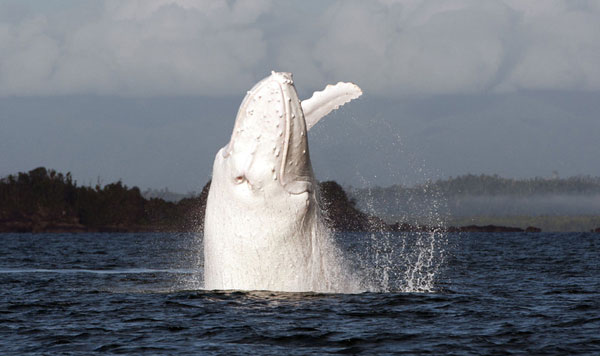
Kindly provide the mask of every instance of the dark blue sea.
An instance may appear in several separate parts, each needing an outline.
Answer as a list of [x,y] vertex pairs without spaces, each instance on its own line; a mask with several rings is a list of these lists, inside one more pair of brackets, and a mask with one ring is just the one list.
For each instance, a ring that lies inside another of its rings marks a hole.
[[190,234],[0,234],[0,355],[86,355],[93,354],[222,355],[394,354],[423,355],[600,355],[600,234],[572,233],[517,234],[454,234],[437,236],[435,241],[409,235],[341,234],[336,238],[350,256],[355,267],[370,270],[366,274],[382,286],[381,290],[356,294],[285,293],[262,291],[202,291],[202,246],[200,237]]

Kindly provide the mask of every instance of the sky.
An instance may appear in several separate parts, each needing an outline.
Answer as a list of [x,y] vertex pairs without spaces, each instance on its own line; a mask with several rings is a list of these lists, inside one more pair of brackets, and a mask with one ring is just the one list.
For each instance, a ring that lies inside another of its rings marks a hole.
[[273,70],[292,72],[301,99],[330,83],[353,81],[363,89],[364,95],[319,122],[309,133],[312,163],[318,180],[334,179],[345,185],[361,186],[410,184],[469,173],[497,174],[518,178],[600,174],[600,1],[456,0],[303,1],[81,0],[0,0],[0,177],[42,166],[73,174],[79,184],[106,184],[120,179],[127,185],[184,192],[199,191],[210,177],[214,155],[229,139],[238,107],[247,90]]

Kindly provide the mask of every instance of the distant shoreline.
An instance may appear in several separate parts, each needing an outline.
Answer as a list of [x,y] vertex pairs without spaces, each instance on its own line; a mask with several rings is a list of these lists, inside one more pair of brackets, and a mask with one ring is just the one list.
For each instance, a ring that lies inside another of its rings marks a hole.
[[[69,173],[65,174],[39,167],[31,171],[8,176],[0,180],[0,233],[52,233],[135,232],[191,232],[202,231],[210,181],[206,184],[199,195],[185,198],[177,202],[169,202],[159,198],[146,199],[137,187],[129,188],[120,181],[102,186],[78,186]],[[333,181],[319,182],[320,204],[327,224],[333,231],[368,232],[522,232],[559,231],[546,228],[554,225],[540,226],[542,217],[521,217],[517,218],[485,217],[439,220],[443,222],[418,223],[407,217],[386,221],[372,213],[368,214],[359,209],[355,197],[351,198],[339,184]],[[574,227],[591,226],[579,232],[600,231],[600,216],[587,217],[586,226],[575,220],[582,217],[566,217],[549,216],[544,219],[571,227],[572,231],[577,231]],[[471,180],[498,182],[499,178],[473,177]],[[584,180],[594,187],[597,182],[593,179]],[[537,185],[544,185],[547,181],[532,181]],[[568,225],[569,219],[579,223]],[[391,191],[386,194],[389,198],[393,195]]]
[[[166,226],[113,226],[87,227],[80,224],[70,224],[46,222],[29,223],[0,221],[0,233],[32,233],[36,234],[57,233],[171,233],[194,233],[201,232],[202,229],[176,229]],[[333,229],[339,232],[424,232],[451,233],[465,233],[469,232],[490,233],[538,233],[543,231],[536,227],[530,226],[524,229],[518,227],[494,225],[471,225],[456,227],[452,226],[446,227],[431,227],[433,226],[402,224],[398,223],[394,224],[382,226],[374,226],[369,229],[360,230],[352,229]],[[592,230],[591,232],[600,233],[600,228]],[[582,232],[590,232],[590,231],[579,231]]]

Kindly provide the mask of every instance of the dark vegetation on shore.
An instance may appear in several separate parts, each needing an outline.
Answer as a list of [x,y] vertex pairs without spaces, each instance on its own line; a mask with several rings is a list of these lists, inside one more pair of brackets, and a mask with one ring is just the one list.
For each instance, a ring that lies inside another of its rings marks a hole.
[[79,232],[194,231],[201,223],[208,191],[206,187],[198,196],[183,199],[176,203],[165,201],[161,199],[145,199],[137,187],[129,188],[120,181],[102,186],[78,186],[69,173],[64,174],[41,167],[28,172],[9,176],[0,180],[0,232]]
[[[169,202],[159,198],[146,199],[137,187],[128,187],[120,181],[102,186],[78,186],[69,173],[64,174],[41,167],[25,173],[20,173],[0,179],[0,232],[126,232],[149,231],[175,231],[179,232],[198,231],[202,230],[207,197],[210,182],[206,184],[200,194],[182,199],[177,202]],[[520,231],[535,232],[540,230],[532,227],[527,229],[505,227],[492,225],[485,226],[443,227],[403,223],[388,224],[382,219],[362,212],[356,206],[356,201],[348,196],[339,184],[333,181],[320,182],[320,194],[327,221],[331,228],[338,231],[472,231],[513,232]]]

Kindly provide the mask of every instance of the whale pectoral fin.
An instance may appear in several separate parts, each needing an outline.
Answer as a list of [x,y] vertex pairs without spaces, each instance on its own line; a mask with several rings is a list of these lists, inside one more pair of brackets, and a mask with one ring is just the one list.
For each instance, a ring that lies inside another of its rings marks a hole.
[[340,82],[334,85],[327,85],[324,90],[315,92],[312,97],[301,102],[302,109],[304,113],[307,131],[318,122],[322,118],[334,110],[348,102],[361,96],[363,91],[354,83]]

